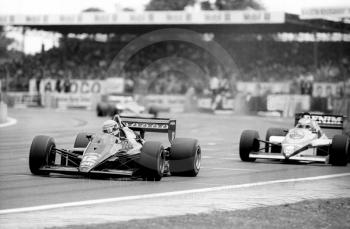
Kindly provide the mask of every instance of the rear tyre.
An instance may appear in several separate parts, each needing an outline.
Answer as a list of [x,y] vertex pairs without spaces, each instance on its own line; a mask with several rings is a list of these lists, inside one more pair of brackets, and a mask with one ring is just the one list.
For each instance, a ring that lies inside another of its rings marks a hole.
[[[87,135],[93,135],[85,132],[82,132],[77,135],[73,146],[75,148],[86,148],[89,142],[89,140],[87,137]],[[62,155],[61,158],[61,165],[63,166],[78,167],[81,161],[82,160],[74,157],[70,157],[67,155]],[[77,151],[73,152],[81,155],[84,153],[80,151]],[[68,162],[67,160],[68,158]]]
[[142,149],[140,158],[138,162],[142,169],[141,170],[141,176],[143,180],[152,181],[160,181],[163,176],[164,171],[165,157],[162,144],[160,142],[156,142],[148,141],[150,142],[145,142]]
[[91,134],[84,132],[80,133],[76,136],[76,138],[74,144],[74,148],[86,148],[90,141],[89,140],[87,137],[87,135],[91,135]]
[[260,148],[260,144],[258,140],[259,139],[259,135],[257,131],[251,130],[244,130],[241,135],[239,147],[239,152],[240,158],[242,161],[249,162],[253,162],[257,159],[253,158],[252,158],[248,155],[252,152],[258,152]]
[[112,118],[113,117],[116,115],[119,115],[121,112],[122,111],[116,108],[114,109],[112,109],[109,114]]
[[172,141],[170,152],[169,168],[172,175],[179,176],[183,176],[196,177],[200,169],[201,161],[201,149],[198,140],[194,139],[186,138],[177,138]]
[[97,107],[96,112],[97,112],[97,116],[100,117],[101,117],[105,116],[103,110],[99,107]]
[[[269,141],[271,136],[286,136],[286,134],[284,130],[280,128],[270,128],[267,130],[266,137],[265,141]],[[281,153],[282,149],[281,146],[269,145],[271,144],[266,143],[265,146],[265,152],[269,153],[269,148],[271,153]]]
[[41,171],[40,168],[44,166],[51,165],[55,164],[55,154],[54,150],[55,146],[55,142],[53,138],[48,136],[40,135],[35,137],[34,138],[30,147],[29,162],[29,167],[32,174],[37,175],[48,175],[49,173],[50,172]]
[[158,117],[158,110],[154,107],[153,106],[149,108],[149,114],[153,115],[155,119],[156,118]]
[[335,166],[346,166],[348,161],[348,156],[349,140],[347,136],[343,135],[335,135],[332,141],[332,144],[330,148],[329,160],[330,164],[334,165]]

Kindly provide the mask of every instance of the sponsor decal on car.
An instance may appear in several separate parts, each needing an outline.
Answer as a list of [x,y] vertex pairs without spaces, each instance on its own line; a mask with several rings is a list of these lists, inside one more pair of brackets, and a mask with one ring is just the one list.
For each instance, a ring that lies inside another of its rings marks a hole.
[[161,129],[167,129],[170,127],[166,124],[157,124],[153,123],[155,124],[149,123],[140,123],[134,122],[132,123],[126,123],[124,124],[128,127],[137,128],[144,128]]
[[81,168],[88,167],[89,167],[93,166],[95,162],[96,162],[100,155],[96,153],[90,153],[85,156],[84,156],[80,165]]
[[121,142],[122,147],[122,151],[123,150],[127,151],[133,149],[134,148],[132,144],[132,143],[127,140]]
[[311,115],[311,119],[315,121],[319,124],[336,125],[342,125],[343,121],[343,118],[340,116],[336,117],[338,116],[317,116],[313,115],[312,117]]
[[123,121],[123,122],[140,123],[153,123],[160,124],[158,123],[167,124],[169,123],[169,119],[141,119],[133,118],[121,117]]

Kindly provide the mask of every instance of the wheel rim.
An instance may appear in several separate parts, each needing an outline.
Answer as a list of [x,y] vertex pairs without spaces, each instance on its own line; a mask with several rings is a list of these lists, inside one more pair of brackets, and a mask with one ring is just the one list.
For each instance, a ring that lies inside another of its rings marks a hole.
[[195,160],[194,165],[196,170],[199,170],[201,165],[201,153],[199,148],[198,147],[195,155]]
[[163,154],[163,152],[160,156],[158,168],[161,175],[162,174],[164,173],[165,161]]

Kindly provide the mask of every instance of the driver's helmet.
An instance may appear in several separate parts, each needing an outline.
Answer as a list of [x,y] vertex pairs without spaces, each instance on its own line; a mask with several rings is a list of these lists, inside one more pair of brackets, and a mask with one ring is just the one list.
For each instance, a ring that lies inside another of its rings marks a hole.
[[299,128],[308,129],[312,129],[313,125],[311,119],[307,118],[301,118],[298,122],[298,123],[297,127]]
[[102,129],[104,133],[108,133],[110,134],[118,130],[119,126],[117,122],[113,120],[108,120],[104,122],[103,125]]

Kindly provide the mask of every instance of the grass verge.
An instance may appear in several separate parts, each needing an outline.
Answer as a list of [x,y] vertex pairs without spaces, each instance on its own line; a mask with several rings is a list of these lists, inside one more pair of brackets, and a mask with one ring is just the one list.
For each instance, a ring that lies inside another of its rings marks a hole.
[[191,228],[197,229],[210,228],[267,228],[271,229],[288,228],[306,228],[310,229],[329,228],[350,228],[350,198],[342,198],[338,199],[304,201],[293,204],[287,204],[278,206],[260,207],[248,210],[224,211],[217,211],[207,214],[201,214],[195,215],[189,214],[180,216],[164,217],[151,219],[133,220],[122,222],[94,225],[84,225],[63,227],[77,229],[86,228],[112,229],[119,228],[127,229],[128,228],[136,229],[161,228],[167,229],[172,228],[178,229]]

